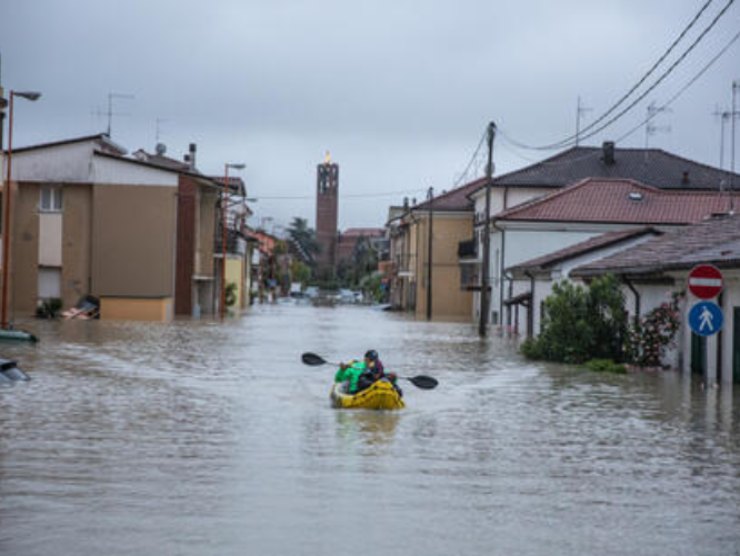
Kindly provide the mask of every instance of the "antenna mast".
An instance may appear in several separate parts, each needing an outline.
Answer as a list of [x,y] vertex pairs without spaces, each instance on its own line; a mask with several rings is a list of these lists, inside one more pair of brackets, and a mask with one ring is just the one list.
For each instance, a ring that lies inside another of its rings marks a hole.
[[[130,94],[110,92],[108,94],[108,109],[106,114],[108,119],[107,128],[107,133],[108,137],[111,137],[112,129],[112,116],[114,115],[113,109],[113,98],[130,99],[135,99],[134,95]],[[114,114],[117,115],[121,114]]]
[[579,146],[580,124],[582,115],[586,112],[590,111],[593,109],[581,105],[581,97],[578,95],[577,100],[576,125],[575,146]]
[[647,117],[645,123],[645,148],[648,149],[649,137],[659,131],[667,132],[671,132],[671,126],[658,126],[652,123],[652,119],[658,114],[662,112],[672,112],[669,108],[665,107],[657,108],[654,100],[647,106]]

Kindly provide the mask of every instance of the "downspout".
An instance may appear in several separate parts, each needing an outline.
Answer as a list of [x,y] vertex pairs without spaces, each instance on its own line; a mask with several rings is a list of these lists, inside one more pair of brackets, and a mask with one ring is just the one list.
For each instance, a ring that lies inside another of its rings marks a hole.
[[491,226],[495,229],[501,232],[501,251],[499,265],[499,310],[498,325],[501,326],[503,322],[504,287],[504,272],[505,250],[505,230],[497,225],[495,220],[491,220]]
[[635,309],[634,322],[637,326],[639,323],[641,308],[641,301],[639,292],[636,289],[631,281],[624,275],[621,276],[623,281],[633,293],[635,297]]
[[534,311],[535,289],[535,279],[533,274],[530,271],[526,270],[524,272],[525,276],[530,277],[530,295],[531,293],[530,303],[528,309],[528,314],[527,327],[526,338],[528,339],[533,338],[534,320]]

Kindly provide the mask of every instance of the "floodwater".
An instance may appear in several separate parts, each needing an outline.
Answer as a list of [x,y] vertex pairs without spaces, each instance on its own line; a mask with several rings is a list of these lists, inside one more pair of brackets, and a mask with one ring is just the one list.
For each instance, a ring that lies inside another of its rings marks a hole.
[[[255,307],[243,317],[225,322],[179,321],[169,325],[126,322],[25,322],[42,340],[36,345],[4,343],[0,355],[18,359],[33,381],[0,389],[0,555],[317,555],[346,553],[354,555],[740,555],[740,389],[709,389],[671,373],[606,376],[571,367],[534,364],[522,360],[509,341],[493,337],[480,342],[472,325],[417,322],[400,315],[359,307],[321,308],[280,304]],[[311,350],[333,361],[361,355],[368,348],[377,348],[388,369],[403,375],[429,374],[440,380],[439,388],[428,392],[404,381],[407,408],[400,412],[338,411],[329,407],[328,392],[335,368],[302,366],[300,353]]]

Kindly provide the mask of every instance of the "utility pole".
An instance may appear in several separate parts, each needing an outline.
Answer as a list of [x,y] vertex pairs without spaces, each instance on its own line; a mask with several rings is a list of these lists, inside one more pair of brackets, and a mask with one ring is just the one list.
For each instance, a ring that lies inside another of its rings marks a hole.
[[493,160],[492,155],[496,126],[494,122],[489,122],[487,130],[488,159],[486,169],[485,202],[485,208],[483,234],[483,259],[481,277],[481,299],[480,310],[479,337],[485,337],[487,333],[488,319],[488,315],[490,311],[490,288],[489,284],[490,268],[490,216],[491,194],[493,167]]
[[734,205],[734,185],[735,163],[735,131],[736,127],[735,122],[737,118],[738,114],[736,106],[736,102],[737,92],[740,87],[740,81],[736,80],[732,82],[732,97],[731,120],[731,166],[729,187],[731,204],[731,213],[734,213],[735,208]]
[[575,140],[575,146],[579,146],[580,127],[580,123],[582,115],[586,112],[593,109],[582,106],[581,102],[581,98],[579,95],[577,98],[576,129]]
[[432,247],[433,229],[433,188],[429,187],[427,196],[429,205],[428,216],[427,262],[427,298],[426,317],[429,322],[432,318],[432,257],[433,251]]

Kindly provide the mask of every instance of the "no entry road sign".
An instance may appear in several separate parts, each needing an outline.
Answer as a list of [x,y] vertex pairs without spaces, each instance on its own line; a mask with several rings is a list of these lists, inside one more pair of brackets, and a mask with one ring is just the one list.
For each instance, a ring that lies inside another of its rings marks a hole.
[[700,299],[711,299],[717,296],[722,291],[723,285],[723,280],[721,272],[717,267],[707,264],[702,264],[694,267],[690,272],[688,276],[688,288],[693,295]]

